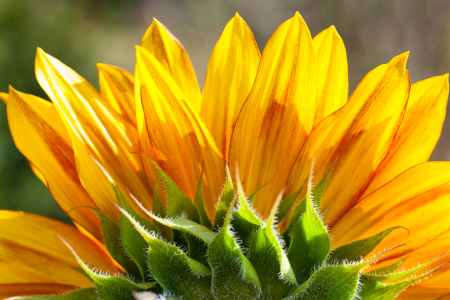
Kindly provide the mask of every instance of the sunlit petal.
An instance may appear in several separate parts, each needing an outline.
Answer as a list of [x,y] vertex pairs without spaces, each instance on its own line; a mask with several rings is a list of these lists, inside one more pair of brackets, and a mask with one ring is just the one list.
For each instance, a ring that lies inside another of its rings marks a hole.
[[231,136],[234,124],[239,112],[253,85],[258,67],[260,58],[260,54],[252,33],[250,29],[243,19],[237,13],[236,16],[228,23],[215,47],[210,59],[203,92],[201,116],[214,138],[219,148],[226,157],[228,153]]
[[311,36],[309,30],[302,17],[297,13],[294,17],[282,24],[272,36],[263,52],[255,84],[238,117],[233,133],[230,147],[229,162],[231,173],[235,174],[238,166],[245,191],[250,194],[262,186],[268,184],[255,200],[254,205],[263,216],[267,216],[272,205],[283,188],[287,179],[289,171],[313,125],[316,102],[316,79],[317,73]]

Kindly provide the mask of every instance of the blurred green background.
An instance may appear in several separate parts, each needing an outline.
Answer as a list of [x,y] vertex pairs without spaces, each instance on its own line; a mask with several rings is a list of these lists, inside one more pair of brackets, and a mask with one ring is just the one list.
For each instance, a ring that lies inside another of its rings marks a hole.
[[[299,11],[307,23],[313,36],[331,25],[335,25],[346,46],[349,64],[350,93],[367,72],[403,52],[411,50],[408,67],[413,82],[450,72],[450,0],[444,0],[362,0],[213,0],[122,0],[0,0],[0,90],[7,92],[8,84],[21,91],[47,98],[35,79],[34,72],[34,56],[38,47],[61,60],[98,87],[98,73],[95,64],[99,62],[117,65],[133,73],[135,56],[134,47],[140,40],[153,18],[158,19],[181,41],[189,54],[202,86],[210,54],[226,23],[238,12],[246,21],[252,29],[261,51],[272,33],[279,25]],[[7,124],[5,106],[0,103],[0,186],[0,209],[21,210],[49,216],[61,220],[68,221],[64,214],[52,199],[47,189],[32,173],[25,159],[14,146]],[[432,160],[450,160],[450,121],[447,121]]]

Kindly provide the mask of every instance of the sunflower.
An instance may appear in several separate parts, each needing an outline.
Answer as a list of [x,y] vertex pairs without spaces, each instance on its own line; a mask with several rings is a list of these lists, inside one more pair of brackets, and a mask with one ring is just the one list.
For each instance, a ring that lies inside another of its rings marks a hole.
[[0,96],[6,104],[9,124],[16,146],[27,158],[34,173],[46,184],[55,200],[70,217],[75,226],[28,213],[13,211],[0,211],[0,297],[23,299],[151,299],[156,294],[179,299],[376,299],[441,299],[450,293],[450,268],[441,260],[450,247],[450,162],[427,162],[439,138],[444,120],[449,88],[447,74],[411,84],[406,66],[407,52],[367,73],[348,100],[347,56],[342,40],[333,26],[312,37],[302,17],[298,13],[275,30],[261,56],[251,30],[238,14],[227,24],[211,56],[202,93],[189,58],[181,44],[160,22],[154,20],[136,51],[135,76],[117,67],[99,63],[100,92],[67,66],[38,48],[36,58],[36,78],[52,102],[12,89]]

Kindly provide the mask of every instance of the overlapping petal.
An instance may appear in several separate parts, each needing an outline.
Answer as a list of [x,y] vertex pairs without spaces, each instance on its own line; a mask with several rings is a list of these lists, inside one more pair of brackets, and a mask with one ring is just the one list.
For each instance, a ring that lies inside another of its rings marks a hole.
[[204,170],[203,185],[202,187],[206,209],[211,217],[214,211],[214,207],[222,188],[225,178],[225,162],[211,135],[197,113],[186,99],[183,93],[167,71],[163,67],[153,55],[141,47],[137,47],[137,78],[149,139],[158,161],[164,170],[190,198],[194,199],[197,185],[203,166]]
[[[0,211],[0,254],[1,259],[8,264],[0,263],[0,268],[13,264],[19,268],[36,274],[37,278],[43,277],[55,283],[84,287],[92,286],[92,282],[81,272],[77,270],[79,266],[72,254],[61,241],[58,236],[66,240],[91,267],[96,267],[103,271],[115,273],[118,269],[104,248],[102,248],[73,227],[60,222],[36,215],[21,212],[7,211]],[[8,278],[9,269],[0,269],[0,282],[6,282],[4,276]]]
[[407,169],[415,165],[428,161],[428,160],[440,137],[446,113],[446,109],[449,91],[448,74],[447,75],[439,76],[418,82],[412,85],[406,112],[391,148],[381,164],[378,168],[377,172],[365,193],[367,195],[392,179]]
[[173,80],[179,87],[194,110],[199,113],[201,108],[201,93],[193,67],[187,54],[181,43],[177,40],[165,26],[155,19],[147,30],[143,38],[140,46],[150,52],[159,62],[162,66],[171,76]]
[[245,191],[250,194],[259,188],[267,184],[264,188],[264,193],[260,193],[254,201],[254,206],[263,216],[267,216],[273,203],[285,184],[290,170],[302,146],[313,126],[317,94],[316,86],[317,72],[315,61],[313,44],[309,30],[301,16],[297,13],[294,17],[282,24],[270,39],[263,53],[254,86],[238,117],[232,136],[228,161],[231,169],[231,174],[235,174],[238,166],[240,175]]
[[318,92],[317,105],[315,115],[315,124],[319,123],[323,119],[343,106],[347,102],[348,94],[348,70],[346,50],[342,39],[333,25],[313,38],[313,43],[314,47],[318,73],[318,80],[317,84]]
[[[126,195],[127,188],[146,205],[151,205],[151,194],[143,177],[140,156],[129,152],[138,152],[138,147],[130,137],[137,133],[125,131],[130,127],[120,125],[120,117],[103,99],[97,91],[84,79],[72,70],[51,56],[38,49],[36,60],[36,75],[39,82],[55,105],[59,114],[63,120],[70,135],[75,153],[75,159],[80,178],[85,188],[97,206],[111,218],[117,221],[118,217],[117,210],[108,202],[116,200],[114,191],[91,156],[101,163]],[[133,205],[133,201],[129,202]]]
[[404,114],[409,95],[410,86],[409,73],[405,70],[405,66],[408,54],[406,53],[393,58],[388,64],[380,66],[369,73],[358,86],[345,106],[322,121],[312,131],[296,162],[289,178],[286,195],[293,194],[305,182],[315,156],[316,163],[314,169],[315,176],[314,186],[320,181],[334,164],[333,171],[327,183],[327,189],[321,200],[321,208],[327,208],[325,219],[331,226],[356,203],[364,192],[389,149],[393,141]]
[[120,123],[128,125],[127,122],[136,127],[136,119],[134,95],[134,77],[126,71],[117,67],[105,64],[97,64],[97,68],[99,69],[99,78],[100,90],[102,97],[109,106],[120,116],[125,119]]
[[74,153],[69,135],[53,104],[37,97],[19,92],[10,87],[7,109],[10,130],[17,147],[31,163],[35,172],[39,172],[48,186],[53,197],[65,212],[75,221],[96,237],[101,239],[101,232],[100,223],[96,214],[90,209],[78,207],[85,206],[97,208],[81,184],[74,161]]
[[[385,256],[385,259],[403,256],[431,242],[436,238],[450,229],[450,224],[448,220],[448,212],[450,208],[450,162],[431,162],[412,167],[388,183],[364,198],[342,217],[332,229],[336,247],[355,240],[366,238],[392,227],[402,226],[409,230],[397,230],[393,232],[381,242],[375,251],[401,244],[408,244]],[[408,259],[412,263],[417,262],[417,257],[415,261]]]
[[256,75],[260,59],[260,54],[252,33],[250,29],[243,19],[237,13],[236,16],[228,23],[216,45],[210,59],[203,91],[201,115],[207,127],[210,131],[222,153],[227,157],[232,132],[237,116],[253,85]]

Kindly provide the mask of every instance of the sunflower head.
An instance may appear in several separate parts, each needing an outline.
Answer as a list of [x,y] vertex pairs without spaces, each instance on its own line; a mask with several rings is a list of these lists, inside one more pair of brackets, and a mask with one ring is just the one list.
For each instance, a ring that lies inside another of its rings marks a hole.
[[[32,215],[0,211],[0,252],[7,260],[0,259],[0,266],[8,275],[0,275],[0,296],[14,296],[18,299],[185,299],[322,299],[326,300],[425,299],[444,296],[449,292],[447,267],[440,262],[450,244],[447,213],[450,208],[450,164],[440,162],[426,163],[440,135],[448,94],[448,75],[436,77],[411,85],[406,65],[408,52],[369,72],[348,100],[347,59],[343,42],[333,26],[313,38],[299,13],[277,28],[261,55],[249,28],[238,13],[227,25],[212,54],[202,94],[185,49],[162,24],[155,19],[137,48],[135,76],[117,67],[99,64],[100,92],[67,66],[38,48],[36,59],[36,77],[52,102],[10,89],[9,94],[0,95],[7,105],[9,123],[16,145],[28,159],[34,172],[49,188],[55,199],[74,221],[76,228]],[[434,283],[407,288],[436,272]]]

